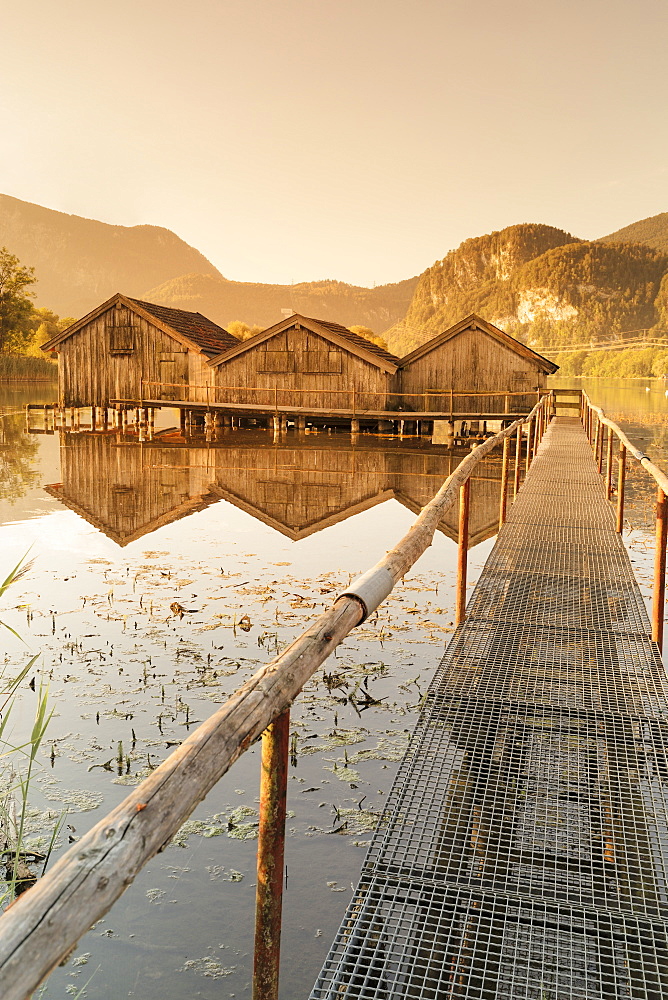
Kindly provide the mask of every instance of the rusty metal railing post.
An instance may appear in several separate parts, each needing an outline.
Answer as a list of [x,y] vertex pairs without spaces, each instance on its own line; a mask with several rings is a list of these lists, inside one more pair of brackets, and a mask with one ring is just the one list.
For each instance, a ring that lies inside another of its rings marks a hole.
[[612,493],[612,470],[613,448],[613,436],[612,429],[609,427],[608,432],[607,446],[606,463],[606,499],[611,501]]
[[515,452],[514,478],[513,481],[513,499],[515,499],[519,490],[520,478],[520,468],[522,439],[522,428],[520,424],[517,429],[516,435]]
[[661,651],[663,643],[665,596],[666,546],[668,538],[668,499],[660,486],[657,491],[656,518],[655,549],[652,618],[652,637],[657,643]]
[[616,517],[616,531],[621,534],[623,530],[624,503],[625,489],[626,455],[627,451],[626,447],[620,440],[618,462],[617,504]]
[[460,487],[459,502],[458,564],[456,601],[455,625],[461,624],[465,617],[468,545],[469,535],[470,482],[470,478]]
[[278,1000],[284,859],[287,780],[289,757],[289,709],[285,709],[262,734],[262,742],[259,827],[258,841],[255,940],[252,998],[256,1000]]
[[499,530],[503,525],[506,518],[508,477],[509,465],[510,438],[506,437],[503,443],[502,470],[501,481],[501,488],[499,514]]
[[528,420],[527,435],[526,453],[525,462],[525,478],[529,469],[531,458],[531,450],[533,427],[533,419]]
[[654,553],[654,584],[652,600],[652,637],[658,645],[659,649],[663,649],[663,619],[666,594],[666,542],[668,538],[668,499],[659,485],[656,498],[656,539]]

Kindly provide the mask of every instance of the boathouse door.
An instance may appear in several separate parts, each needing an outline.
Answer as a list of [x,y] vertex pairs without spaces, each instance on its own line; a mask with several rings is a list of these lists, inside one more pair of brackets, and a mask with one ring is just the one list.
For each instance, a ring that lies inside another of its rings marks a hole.
[[188,355],[186,351],[181,352],[165,353],[160,354],[159,369],[160,394],[159,398],[165,400],[187,400],[188,366]]

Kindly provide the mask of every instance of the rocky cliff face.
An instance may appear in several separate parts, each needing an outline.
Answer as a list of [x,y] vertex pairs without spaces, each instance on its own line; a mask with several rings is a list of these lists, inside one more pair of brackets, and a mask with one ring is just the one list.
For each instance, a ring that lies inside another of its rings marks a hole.
[[477,312],[494,322],[516,315],[516,307],[510,284],[514,275],[525,263],[553,248],[577,242],[576,236],[552,227],[536,224],[522,224],[466,241],[420,276],[414,295],[403,322],[386,334],[391,350],[397,351],[398,345],[406,353],[470,313]]
[[405,318],[385,335],[391,351],[403,355],[474,311],[532,346],[575,343],[614,336],[625,331],[653,327],[659,320],[658,297],[663,275],[668,268],[668,256],[643,244],[611,244],[584,242],[560,230],[538,225],[520,225],[466,242],[421,275]]

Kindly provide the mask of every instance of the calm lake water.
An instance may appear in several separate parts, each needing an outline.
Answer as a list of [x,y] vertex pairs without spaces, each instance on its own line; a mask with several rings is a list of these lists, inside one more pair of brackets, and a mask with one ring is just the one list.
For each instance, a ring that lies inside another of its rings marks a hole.
[[[247,678],[306,626],[351,578],[371,566],[404,533],[462,455],[424,441],[362,435],[354,446],[346,434],[289,435],[276,444],[266,431],[243,430],[187,443],[169,430],[148,444],[113,434],[26,434],[24,403],[51,401],[50,388],[27,394],[5,388],[0,393],[3,462],[0,480],[0,537],[5,571],[29,551],[33,569],[5,595],[0,615],[25,641],[4,634],[6,675],[40,652],[36,681],[48,683],[53,714],[30,791],[30,841],[45,845],[58,818],[64,817],[55,857],[85,833]],[[415,721],[420,702],[453,627],[456,509],[446,517],[431,548],[378,614],[353,634],[311,681],[293,709],[281,994],[286,999],[307,996],[347,905],[368,842]],[[259,761],[257,746],[237,761],[165,851],[153,859],[108,915],[80,941],[72,957],[37,994],[47,1000],[82,995],[94,1000],[175,1000],[250,996]],[[559,380],[556,385],[583,385],[659,464],[668,464],[668,399],[664,382]],[[492,455],[473,484],[471,586],[493,545],[499,498],[500,455]],[[646,585],[649,487],[632,472],[629,542],[642,586]],[[13,722],[17,743],[31,725],[36,696],[26,682]]]

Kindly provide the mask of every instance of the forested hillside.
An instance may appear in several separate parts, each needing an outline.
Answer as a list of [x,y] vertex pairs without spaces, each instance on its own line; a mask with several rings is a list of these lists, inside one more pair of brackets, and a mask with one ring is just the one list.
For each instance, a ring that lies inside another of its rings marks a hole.
[[626,243],[630,242],[643,243],[653,248],[668,253],[668,211],[631,224],[607,236],[600,238],[598,242],[611,243]]
[[146,225],[132,227],[116,226],[56,211],[0,194],[0,247],[6,246],[24,265],[34,267],[36,276],[35,302],[61,315],[81,316],[118,291],[138,297],[149,287],[187,272],[197,271],[213,275],[220,273],[202,254],[167,229]]
[[402,354],[407,353],[470,313],[475,312],[495,323],[507,322],[514,312],[511,279],[525,263],[556,247],[577,242],[577,238],[562,230],[538,224],[521,224],[480,237],[467,240],[420,276],[413,298],[403,321],[385,335],[391,352]]
[[369,288],[354,286],[332,280],[284,285],[229,281],[219,275],[187,274],[144,292],[143,299],[156,303],[201,312],[224,327],[235,319],[265,328],[283,319],[282,310],[289,309],[305,315],[337,322],[347,326],[362,325],[380,333],[405,315],[418,280],[417,276],[398,283]]
[[[35,305],[48,308],[34,315],[22,339],[35,351],[61,316],[81,316],[118,290],[146,300],[203,313],[225,327],[237,320],[240,329],[264,328],[280,321],[288,310],[353,326],[365,327],[384,338],[393,354],[404,355],[474,311],[539,350],[617,339],[632,331],[650,329],[654,338],[668,330],[668,212],[638,222],[590,243],[554,226],[524,223],[467,240],[417,277],[371,289],[333,280],[311,281],[289,285],[228,281],[204,256],[169,230],[154,226],[116,226],[65,214],[0,194],[0,243],[26,267],[35,269]],[[567,362],[573,371],[576,358]]]
[[668,255],[642,244],[610,244],[579,241],[564,232],[540,226],[518,226],[474,240],[469,240],[421,276],[405,320],[386,335],[390,351],[403,354],[474,311],[535,348],[613,339],[625,332],[657,327],[668,310],[662,279],[668,268]]

